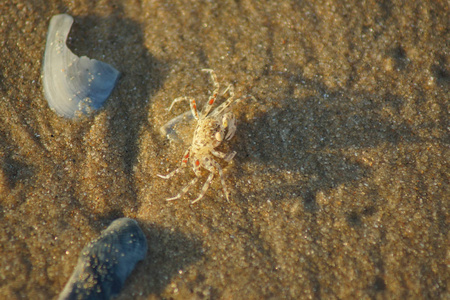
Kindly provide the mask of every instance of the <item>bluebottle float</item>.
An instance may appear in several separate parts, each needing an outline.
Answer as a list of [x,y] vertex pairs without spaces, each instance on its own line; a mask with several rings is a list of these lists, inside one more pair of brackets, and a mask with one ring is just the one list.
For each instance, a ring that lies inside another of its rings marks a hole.
[[68,118],[75,118],[85,114],[89,114],[100,108],[110,95],[118,80],[120,73],[115,68],[108,64],[85,56],[79,57],[70,51],[66,44],[67,37],[73,23],[73,19],[70,15],[64,14],[60,14],[52,17],[49,26],[43,65],[43,82],[44,94],[50,107],[59,115]]
[[134,268],[137,262],[144,259],[146,255],[148,247],[146,237],[135,220],[127,218],[120,218],[111,223],[111,225],[101,233],[100,237],[92,241],[84,247],[79,257],[77,265],[65,287],[58,298],[59,300],[78,299],[109,299],[119,293],[126,279]]

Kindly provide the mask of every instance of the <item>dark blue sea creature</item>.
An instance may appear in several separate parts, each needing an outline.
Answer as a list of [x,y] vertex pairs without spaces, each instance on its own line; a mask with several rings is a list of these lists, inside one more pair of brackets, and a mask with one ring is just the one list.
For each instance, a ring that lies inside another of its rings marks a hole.
[[127,278],[134,268],[137,262],[145,258],[148,247],[146,237],[135,220],[127,218],[122,218],[116,220],[106,229],[101,233],[100,237],[90,242],[82,251],[79,257],[77,265],[68,282],[59,296],[58,300],[67,299],[88,299],[93,300],[108,299],[118,294]]

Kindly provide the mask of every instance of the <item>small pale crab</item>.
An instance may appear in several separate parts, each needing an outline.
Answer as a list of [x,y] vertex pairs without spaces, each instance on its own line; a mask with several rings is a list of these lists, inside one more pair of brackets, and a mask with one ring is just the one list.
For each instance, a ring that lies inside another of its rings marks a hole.
[[[208,101],[204,106],[201,112],[198,112],[195,99],[188,97],[181,97],[174,99],[169,109],[169,112],[175,103],[186,100],[190,102],[190,111],[193,117],[197,120],[197,124],[191,145],[184,154],[181,162],[181,166],[166,175],[157,175],[164,179],[168,179],[181,171],[187,164],[190,159],[195,176],[176,196],[166,199],[168,201],[179,199],[187,192],[190,187],[196,183],[201,176],[200,168],[202,167],[211,173],[209,175],[203,186],[199,196],[190,203],[195,203],[203,198],[209,187],[214,177],[214,174],[219,173],[221,182],[227,201],[229,201],[229,193],[226,187],[224,174],[221,167],[214,157],[220,158],[229,163],[235,157],[236,152],[225,153],[215,150],[224,140],[230,140],[234,135],[236,131],[236,118],[231,110],[232,104],[236,104],[243,100],[255,97],[251,96],[246,96],[236,99],[235,98],[233,86],[229,85],[227,89],[221,94],[223,95],[228,91],[230,97],[220,105],[211,111],[218,95],[220,86],[215,73],[212,69],[203,69],[202,71],[210,73],[214,86],[214,90]],[[166,125],[162,127],[167,127],[171,125]],[[174,121],[169,121],[170,124]]]

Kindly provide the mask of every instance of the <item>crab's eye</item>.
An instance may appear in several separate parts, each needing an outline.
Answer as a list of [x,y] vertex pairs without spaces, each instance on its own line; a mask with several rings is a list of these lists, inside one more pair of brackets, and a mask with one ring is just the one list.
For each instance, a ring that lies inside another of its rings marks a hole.
[[221,141],[223,141],[224,135],[223,137],[223,133],[219,132],[216,132],[215,136],[216,140],[220,142]]

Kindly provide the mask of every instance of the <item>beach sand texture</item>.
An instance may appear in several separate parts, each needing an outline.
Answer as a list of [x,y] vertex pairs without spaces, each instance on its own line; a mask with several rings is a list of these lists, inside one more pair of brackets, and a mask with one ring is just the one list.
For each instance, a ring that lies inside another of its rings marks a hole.
[[[128,279],[118,299],[449,299],[449,184],[450,23],[448,1],[270,1],[150,1],[146,0],[58,1],[1,1],[0,13],[0,299],[50,299],[58,296],[71,274],[82,248],[118,217],[137,219],[149,242],[149,252]],[[179,103],[170,111],[166,111],[174,97],[192,96],[202,107],[213,87],[205,68],[215,69],[223,90],[231,82],[238,96],[250,94],[257,99],[240,103],[234,109],[238,122],[237,134],[219,150],[238,152],[230,166],[220,160],[231,195],[228,203],[217,177],[203,199],[194,205],[188,203],[197,197],[208,174],[181,199],[167,203],[194,176],[191,168],[167,181],[156,176],[177,168],[196,124],[180,124],[178,131],[185,143],[171,142],[158,131],[167,121],[189,109],[187,103]],[[67,44],[74,53],[109,63],[122,73],[120,81],[100,111],[77,122],[56,116],[43,96],[41,72],[49,19],[59,13],[71,14],[75,20]]]

